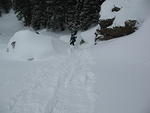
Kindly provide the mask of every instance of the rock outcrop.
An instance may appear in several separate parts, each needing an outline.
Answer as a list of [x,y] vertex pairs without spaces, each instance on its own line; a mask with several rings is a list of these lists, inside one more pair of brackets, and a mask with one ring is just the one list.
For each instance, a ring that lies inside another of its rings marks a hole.
[[114,20],[116,19],[114,18],[111,19],[101,20],[100,20],[99,24],[101,28],[102,29],[97,29],[95,35],[96,35],[95,39],[95,43],[96,45],[97,41],[101,41],[108,40],[124,36],[131,34],[135,32],[137,28],[136,23],[137,25],[137,21],[135,20],[128,20],[123,23],[126,25],[122,26],[116,26],[111,28],[107,28],[112,25]]

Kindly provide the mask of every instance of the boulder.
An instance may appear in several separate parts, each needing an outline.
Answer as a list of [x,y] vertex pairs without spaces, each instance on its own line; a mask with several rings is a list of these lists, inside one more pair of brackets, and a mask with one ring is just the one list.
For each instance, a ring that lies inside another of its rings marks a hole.
[[116,18],[111,18],[113,19],[107,19],[101,20],[103,19],[99,20],[99,24],[101,28],[101,29],[106,28],[112,25],[115,19]]
[[112,25],[115,19],[116,18],[111,18],[113,19],[100,20],[99,23],[100,27],[101,25],[101,29],[97,29],[95,33],[95,44],[97,41],[101,41],[108,40],[124,36],[131,34],[135,32],[137,28],[136,25],[138,23],[137,20],[128,20],[123,23],[126,25],[122,26],[116,26],[112,28],[107,28],[111,25]]
[[134,33],[136,29],[136,27],[126,26],[118,26],[111,28],[107,28],[99,30],[100,34],[104,36],[105,37],[100,39],[101,41],[106,40],[108,40],[120,37],[128,35]]

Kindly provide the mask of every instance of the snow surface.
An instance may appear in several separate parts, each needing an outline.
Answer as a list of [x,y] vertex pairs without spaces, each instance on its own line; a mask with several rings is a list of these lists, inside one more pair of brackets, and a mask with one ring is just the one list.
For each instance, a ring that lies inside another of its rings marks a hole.
[[[0,55],[0,91],[1,91],[0,98],[0,112],[5,113],[67,113],[90,113],[94,112],[94,98],[95,98],[93,89],[94,85],[94,74],[90,71],[90,67],[92,64],[92,60],[88,52],[84,50],[73,49],[69,48],[67,44],[58,39],[57,34],[46,35],[45,31],[41,31],[40,34],[37,34],[32,31],[26,30],[16,32],[9,42],[8,45],[9,52],[6,52],[7,44],[3,42],[4,46],[1,48]],[[38,59],[31,61],[26,60],[33,57]],[[15,41],[16,43],[13,49],[11,43]],[[48,57],[44,54],[48,52]],[[44,59],[43,60],[43,56],[48,58]],[[2,26],[0,29],[3,29]]]
[[[37,34],[33,31],[23,27],[17,20],[12,12],[0,18],[0,92],[0,113],[149,113],[150,99],[150,54],[149,50],[150,46],[150,19],[149,14],[141,13],[145,16],[140,16],[139,13],[134,13],[134,11],[128,11],[130,15],[134,16],[143,23],[138,31],[131,35],[108,41],[104,41],[94,46],[94,33],[97,27],[92,28],[88,31],[79,33],[80,39],[82,38],[87,42],[82,46],[78,46],[79,40],[76,47],[69,47],[68,43],[70,36],[66,34],[48,32],[44,30],[38,32],[41,34]],[[106,2],[113,6],[115,3],[121,4],[126,7],[126,10],[119,13],[124,15],[127,10],[131,8],[131,3],[142,8],[142,11],[149,11],[149,0],[107,0],[103,6],[107,19],[111,15],[107,9],[109,5],[107,7]],[[14,49],[12,48],[11,43],[16,40],[16,45]],[[118,24],[123,21],[119,15],[118,17]],[[36,60],[30,61],[26,59],[34,57]],[[8,46],[10,52],[5,52]]]
[[144,22],[144,23],[140,29],[135,33],[129,36],[124,37],[107,42],[102,43],[96,47],[93,48],[91,52],[92,56],[96,59],[93,59],[97,62],[93,68],[93,72],[95,72],[96,80],[96,86],[95,84],[97,95],[96,113],[149,113],[150,111],[149,107],[150,105],[150,54],[149,50],[150,46],[150,34],[149,30],[150,24],[150,18]]

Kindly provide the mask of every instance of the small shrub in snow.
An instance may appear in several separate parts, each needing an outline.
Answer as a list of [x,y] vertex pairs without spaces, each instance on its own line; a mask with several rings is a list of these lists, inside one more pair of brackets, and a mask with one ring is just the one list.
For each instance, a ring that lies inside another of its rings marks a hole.
[[28,58],[28,61],[33,61],[35,59],[33,58]]
[[81,45],[85,43],[86,42],[82,39],[81,38],[80,45]]

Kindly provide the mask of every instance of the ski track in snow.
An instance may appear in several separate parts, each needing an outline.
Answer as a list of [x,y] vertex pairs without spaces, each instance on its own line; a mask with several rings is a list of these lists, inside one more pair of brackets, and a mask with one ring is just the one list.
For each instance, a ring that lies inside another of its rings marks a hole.
[[86,50],[78,50],[74,49],[69,55],[55,57],[44,63],[35,67],[34,66],[34,70],[31,74],[30,72],[26,75],[30,77],[29,78],[30,87],[25,88],[14,97],[10,100],[10,106],[9,104],[10,113],[93,113],[94,111],[95,96],[94,91],[95,76],[94,75],[90,70],[90,66],[94,63],[93,62],[92,58]]

